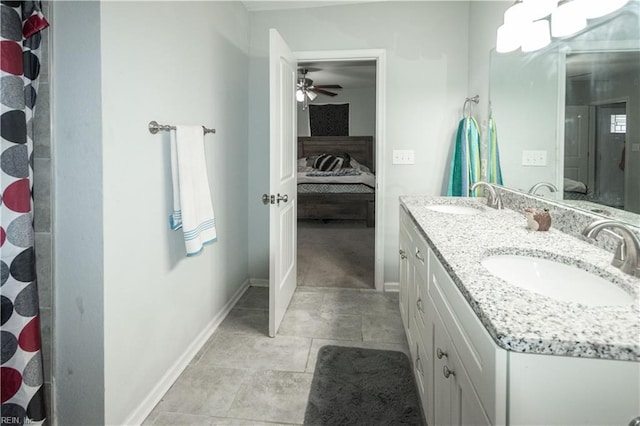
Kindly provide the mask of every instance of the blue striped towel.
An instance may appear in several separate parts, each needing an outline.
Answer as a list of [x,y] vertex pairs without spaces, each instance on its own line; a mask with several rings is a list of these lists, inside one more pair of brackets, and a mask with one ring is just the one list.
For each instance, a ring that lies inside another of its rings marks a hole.
[[462,196],[466,197],[470,195],[469,190],[472,185],[480,179],[480,136],[479,127],[475,119],[471,117],[465,117],[459,122],[453,155],[451,160],[449,180],[447,191],[447,196]]
[[172,230],[183,229],[187,257],[201,253],[204,245],[217,240],[216,225],[207,173],[204,146],[204,135],[202,126],[176,126],[175,135],[171,133],[171,159],[173,194],[173,212],[170,218],[170,225]]

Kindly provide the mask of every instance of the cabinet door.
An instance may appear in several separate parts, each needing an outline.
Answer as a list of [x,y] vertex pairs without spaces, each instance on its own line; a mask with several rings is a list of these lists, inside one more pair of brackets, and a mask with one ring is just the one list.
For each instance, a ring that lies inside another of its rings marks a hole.
[[399,246],[399,304],[400,311],[405,330],[409,330],[409,314],[408,310],[409,298],[409,285],[413,280],[412,276],[413,272],[412,258],[409,256],[412,252],[412,243],[405,222],[405,214],[401,209],[401,216]]
[[472,425],[477,426],[492,425],[483,408],[481,401],[476,393],[439,315],[435,312],[433,316],[434,334],[434,395],[435,399],[434,414],[434,424],[439,425]]

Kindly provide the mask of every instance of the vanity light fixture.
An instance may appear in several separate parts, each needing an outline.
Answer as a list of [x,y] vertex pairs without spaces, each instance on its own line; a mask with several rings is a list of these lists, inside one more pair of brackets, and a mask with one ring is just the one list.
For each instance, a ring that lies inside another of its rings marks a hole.
[[530,21],[527,15],[525,6],[522,0],[518,0],[504,12],[504,23],[497,31],[496,51],[503,53],[514,51],[521,47],[523,36],[522,27],[527,25]]
[[587,19],[591,19],[601,17],[609,14],[625,6],[630,0],[605,0],[607,1],[599,0],[574,0],[582,10],[582,12]]
[[558,6],[558,8],[551,14],[551,32],[554,37],[565,37],[577,33],[586,27],[587,23],[586,17],[579,1],[573,0],[571,1],[566,1]]
[[504,24],[498,28],[497,33],[496,51],[500,53],[506,53],[514,51],[521,47],[521,39],[520,32],[517,26],[511,26]]
[[523,3],[526,8],[526,13],[531,20],[534,21],[547,17],[557,8],[558,2],[560,0],[523,0]]
[[551,40],[549,26],[549,22],[546,20],[539,20],[527,25],[524,30],[524,36],[522,42],[522,52],[530,52],[538,50],[550,44]]
[[[504,24],[497,29],[496,51],[500,53],[512,52],[521,47],[523,52],[531,52],[542,48],[548,45],[553,37],[567,37],[575,34],[587,27],[587,19],[598,18],[612,13],[627,5],[630,0],[516,0],[514,4],[504,12]],[[551,37],[549,34],[550,27]]]

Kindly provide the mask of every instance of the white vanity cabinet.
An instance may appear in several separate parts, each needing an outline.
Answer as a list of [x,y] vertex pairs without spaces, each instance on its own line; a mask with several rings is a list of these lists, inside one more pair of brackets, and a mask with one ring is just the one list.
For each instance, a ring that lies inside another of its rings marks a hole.
[[413,369],[426,420],[429,425],[523,425],[540,424],[551,425],[616,424],[625,425],[640,414],[640,362],[547,355],[508,351],[498,346],[434,252],[426,243],[420,231],[403,206],[400,210],[400,247],[401,251],[400,282],[400,301],[405,329],[411,352]]
[[434,420],[432,424],[441,425],[491,425],[480,400],[446,329],[441,318],[433,306],[434,312],[433,318],[434,340],[434,345],[436,349],[434,363]]
[[[449,301],[449,289],[458,291],[407,213],[401,208],[400,234],[400,308],[412,357],[413,369],[427,423],[431,425],[466,424],[483,425],[504,422],[503,416],[496,417],[493,405],[491,419],[487,414],[472,378],[474,374],[481,387],[497,382],[495,378],[486,379],[486,375],[495,374],[497,368],[488,369],[485,364],[489,362],[496,363],[496,356],[485,353],[487,349],[497,352],[488,334],[476,319],[477,327],[471,327],[475,333],[480,333],[479,337],[470,338],[453,313],[453,305],[458,307],[465,302],[459,293],[455,302]],[[483,396],[488,403],[494,405],[496,400],[491,396],[496,395],[495,388],[484,391]],[[489,345],[478,343],[478,339],[488,339]],[[465,363],[469,365],[473,375],[468,374]],[[506,387],[506,378],[501,384]]]
[[[400,310],[411,354],[413,370],[421,401],[426,413],[433,413],[433,386],[433,360],[432,356],[433,350],[432,330],[428,316],[428,272],[429,250],[426,243],[406,213],[401,215],[399,244],[400,250]],[[428,423],[432,424],[431,418],[427,418]]]

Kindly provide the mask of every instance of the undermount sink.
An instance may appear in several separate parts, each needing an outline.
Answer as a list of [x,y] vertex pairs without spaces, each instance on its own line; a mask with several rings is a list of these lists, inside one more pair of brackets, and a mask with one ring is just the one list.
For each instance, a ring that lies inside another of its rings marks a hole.
[[482,265],[495,275],[510,284],[563,302],[574,302],[589,306],[595,306],[630,305],[634,303],[633,297],[615,284],[595,274],[579,269],[575,266],[535,257],[520,255],[493,255],[481,260]]
[[465,215],[477,214],[481,211],[475,208],[466,206],[443,204],[438,204],[434,205],[430,205],[426,207],[427,209],[443,213]]

